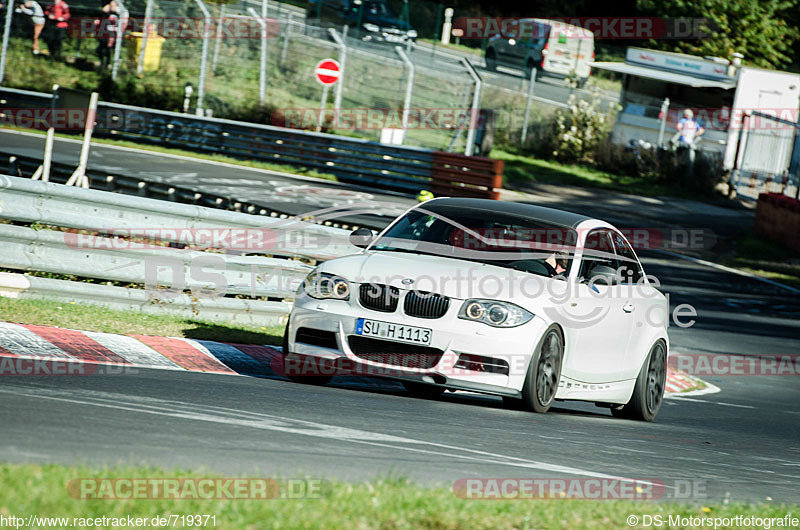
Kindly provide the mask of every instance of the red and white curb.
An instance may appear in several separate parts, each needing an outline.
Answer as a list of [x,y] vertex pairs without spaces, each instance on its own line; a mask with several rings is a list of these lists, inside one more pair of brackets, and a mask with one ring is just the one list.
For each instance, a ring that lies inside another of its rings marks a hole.
[[81,331],[45,326],[5,323],[0,322],[0,375],[14,375],[17,367],[23,367],[28,375],[46,374],[49,365],[14,362],[9,360],[40,361],[179,370],[228,374],[261,375],[274,375],[278,368],[275,364],[280,363],[282,371],[282,357],[279,350],[268,346],[233,344],[210,341],[138,335],[129,336],[97,332]]
[[[226,343],[213,341],[138,335],[123,335],[26,324],[0,323],[0,375],[42,375],[55,374],[52,363],[83,364],[179,370],[237,375],[276,376],[283,373],[283,361],[280,349],[269,346]],[[685,396],[720,391],[716,387],[684,373],[668,368],[666,393]]]

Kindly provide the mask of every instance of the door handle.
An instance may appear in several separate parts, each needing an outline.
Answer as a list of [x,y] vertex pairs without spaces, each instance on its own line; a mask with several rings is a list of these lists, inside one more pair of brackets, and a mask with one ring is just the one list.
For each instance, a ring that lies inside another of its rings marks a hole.
[[634,305],[630,303],[626,303],[622,308],[624,312],[629,313],[631,313],[634,309]]

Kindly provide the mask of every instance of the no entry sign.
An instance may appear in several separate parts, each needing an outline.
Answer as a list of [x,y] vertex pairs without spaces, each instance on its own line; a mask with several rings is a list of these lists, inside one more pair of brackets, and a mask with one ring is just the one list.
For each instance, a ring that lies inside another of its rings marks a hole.
[[341,73],[341,69],[339,63],[333,59],[324,59],[318,63],[315,70],[315,74],[317,81],[323,85],[328,86],[335,84],[339,80]]

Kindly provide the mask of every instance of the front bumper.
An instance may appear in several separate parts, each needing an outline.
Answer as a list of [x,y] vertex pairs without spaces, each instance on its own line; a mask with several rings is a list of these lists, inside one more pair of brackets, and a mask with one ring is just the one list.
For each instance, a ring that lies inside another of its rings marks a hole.
[[[374,311],[360,306],[357,301],[320,300],[299,294],[292,311],[288,331],[288,344],[289,352],[336,363],[346,360],[347,373],[429,383],[455,389],[476,391],[500,395],[519,396],[533,351],[546,327],[546,323],[536,316],[529,323],[513,328],[495,328],[482,323],[467,321],[456,317],[463,301],[453,299],[446,314],[439,319],[422,319],[403,314],[402,303],[394,313]],[[431,368],[415,368],[407,365],[387,364],[365,359],[355,354],[348,343],[348,337],[354,335],[358,317],[405,325],[432,329],[431,347],[441,351],[442,355]],[[334,333],[336,338],[336,349],[295,341],[298,328],[306,328]],[[503,360],[508,364],[508,374],[476,369],[474,364],[459,364],[459,358],[464,354]]]
[[413,41],[416,40],[410,37],[405,33],[380,30],[376,32],[367,32],[362,38],[363,41],[368,42],[395,44],[405,44],[409,41],[415,42]]

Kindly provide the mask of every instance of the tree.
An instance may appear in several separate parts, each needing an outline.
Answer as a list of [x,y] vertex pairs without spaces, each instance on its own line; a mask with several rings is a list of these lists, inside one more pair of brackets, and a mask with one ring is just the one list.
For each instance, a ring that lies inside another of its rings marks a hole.
[[706,19],[698,28],[706,35],[689,39],[661,39],[648,41],[648,46],[664,50],[675,51],[704,56],[708,55],[729,58],[735,52],[743,53],[747,64],[768,68],[778,68],[792,63],[796,49],[792,46],[800,40],[800,30],[791,22],[800,8],[800,0],[637,0],[637,9],[641,14],[661,17],[670,19],[677,18]]

